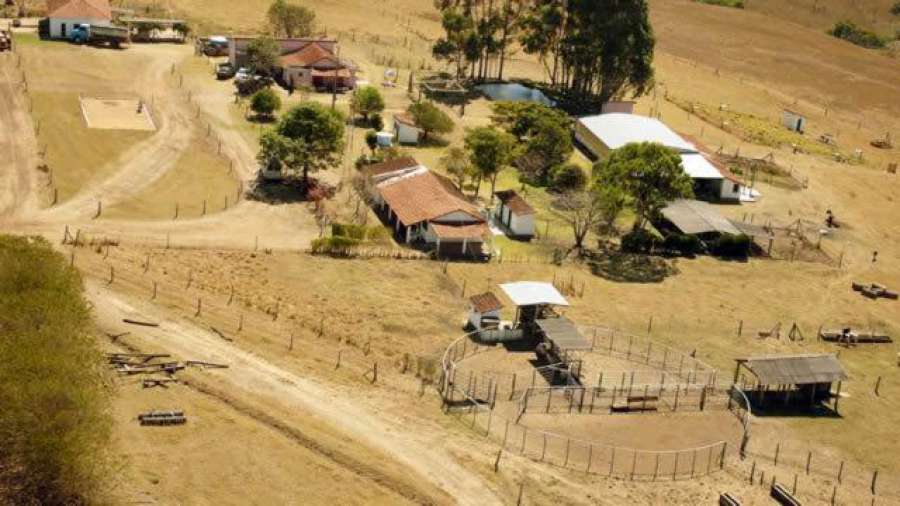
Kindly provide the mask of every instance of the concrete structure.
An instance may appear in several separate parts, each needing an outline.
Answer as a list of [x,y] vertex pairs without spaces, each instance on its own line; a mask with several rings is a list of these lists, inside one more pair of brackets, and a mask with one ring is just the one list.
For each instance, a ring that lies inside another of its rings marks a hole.
[[520,196],[514,190],[507,190],[503,191],[495,192],[498,202],[495,215],[498,220],[508,231],[507,235],[513,238],[518,239],[530,240],[535,234],[535,210]]
[[394,134],[398,144],[417,145],[423,133],[416,125],[412,117],[405,113],[400,113],[393,116],[394,122]]
[[635,103],[634,101],[609,101],[611,102],[604,103],[601,108],[601,114],[616,113],[633,114],[633,111]]
[[681,155],[683,168],[694,182],[694,192],[697,197],[706,200],[740,202],[742,182],[726,171],[727,175],[723,174],[723,168],[711,161],[711,154],[702,152],[696,144],[688,141],[657,119],[632,114],[610,113],[578,119],[575,128],[575,139],[588,156],[597,159],[606,157],[611,150],[620,148],[630,143],[652,142],[661,144],[677,151]]
[[75,26],[83,24],[98,25],[107,25],[111,23],[112,15],[109,0],[47,0],[47,12],[48,34],[50,38],[68,38]]
[[806,118],[798,113],[788,110],[784,110],[782,114],[782,124],[788,129],[799,133],[803,133],[806,125]]
[[484,293],[475,295],[469,298],[470,306],[468,321],[469,327],[476,330],[480,330],[488,328],[498,328],[500,323],[500,311],[503,306],[499,299],[491,292]]
[[484,241],[489,232],[486,222],[477,207],[469,202],[461,192],[446,178],[432,172],[412,158],[407,157],[374,165],[365,169],[372,183],[370,191],[375,209],[385,223],[393,229],[396,239],[407,244],[417,244],[435,252],[437,256],[451,258],[487,259],[491,255],[485,248]]

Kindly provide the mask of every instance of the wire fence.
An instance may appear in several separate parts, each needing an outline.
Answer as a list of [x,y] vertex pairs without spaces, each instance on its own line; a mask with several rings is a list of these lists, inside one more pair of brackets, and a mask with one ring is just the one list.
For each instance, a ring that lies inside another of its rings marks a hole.
[[[505,391],[496,378],[486,379],[479,387],[473,372],[460,379],[458,364],[464,360],[490,351],[495,348],[472,342],[467,335],[451,344],[442,357],[438,388],[443,398],[445,411],[485,436],[499,442],[501,447],[497,462],[504,451],[514,452],[538,461],[585,472],[635,480],[687,479],[710,474],[724,467],[727,459],[738,454],[740,445],[723,440],[688,448],[665,450],[649,450],[611,445],[568,436],[526,426],[494,409],[498,395],[514,397],[518,391],[519,419],[524,412],[549,413],[600,413],[599,404],[606,402],[608,411],[614,405],[608,392],[601,387],[566,386],[560,387],[544,387],[525,385],[517,390],[513,383]],[[749,403],[739,390],[719,388],[708,381],[715,379],[714,370],[690,357],[690,378],[699,370],[707,382],[692,384],[674,382],[668,389],[658,384],[656,392],[671,407],[680,402],[683,409],[718,408],[732,411],[744,427],[745,439],[749,429]],[[674,368],[666,358],[657,358],[650,347],[645,355],[635,353],[634,357],[650,362],[655,356],[658,363]],[[684,364],[675,352],[660,346],[663,356],[672,354],[685,373]],[[626,357],[632,357],[626,346],[620,350],[613,339],[609,354],[624,351]],[[648,385],[644,385],[647,393],[641,401],[646,403],[652,396]],[[687,375],[676,374],[676,378],[688,379]],[[638,340],[631,335],[631,346]],[[671,396],[681,396],[678,402]],[[545,370],[556,367],[550,364]]]

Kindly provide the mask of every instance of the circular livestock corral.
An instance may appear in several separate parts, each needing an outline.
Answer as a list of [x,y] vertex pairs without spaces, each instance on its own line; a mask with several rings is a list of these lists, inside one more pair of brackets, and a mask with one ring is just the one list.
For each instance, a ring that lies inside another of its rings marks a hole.
[[504,449],[542,462],[582,471],[632,479],[682,479],[705,475],[722,468],[729,457],[737,454],[749,436],[750,414],[746,397],[738,388],[718,383],[716,370],[690,355],[640,337],[601,327],[578,327],[581,334],[590,344],[582,350],[565,353],[562,357],[542,352],[540,342],[520,339],[486,344],[478,331],[456,340],[444,353],[440,386],[445,410],[501,444]]

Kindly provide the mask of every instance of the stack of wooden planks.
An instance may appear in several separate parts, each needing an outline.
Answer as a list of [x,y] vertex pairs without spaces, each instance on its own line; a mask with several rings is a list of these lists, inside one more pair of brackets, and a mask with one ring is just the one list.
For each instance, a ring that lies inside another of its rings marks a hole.
[[138,419],[141,425],[147,426],[148,425],[162,426],[169,425],[178,425],[186,423],[186,417],[183,411],[158,411],[154,410],[143,414],[138,415]]

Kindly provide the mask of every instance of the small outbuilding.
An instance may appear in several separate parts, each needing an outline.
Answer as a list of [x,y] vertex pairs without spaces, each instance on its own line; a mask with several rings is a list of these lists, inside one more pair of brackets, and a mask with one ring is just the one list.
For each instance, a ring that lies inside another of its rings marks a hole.
[[525,329],[527,335],[536,330],[537,320],[559,316],[552,308],[557,306],[564,307],[570,306],[568,302],[552,283],[527,281],[516,282],[501,284],[500,287],[505,294],[516,307],[516,314],[513,327]]
[[82,24],[91,25],[110,25],[112,18],[112,11],[108,0],[47,0],[47,16],[45,24],[48,38],[68,38],[71,34],[72,29]]
[[500,323],[500,311],[503,306],[501,302],[491,291],[475,295],[469,298],[470,305],[470,309],[468,321],[470,326],[476,330],[489,329],[495,329],[499,327]]
[[682,234],[698,236],[702,239],[711,239],[722,234],[740,235],[741,231],[729,220],[716,211],[714,207],[705,202],[695,200],[679,199],[666,206],[661,212],[663,219],[662,228],[672,227]]
[[806,124],[806,118],[800,114],[790,110],[784,110],[782,114],[782,124],[788,129],[800,133],[804,132]]
[[[792,355],[762,356],[737,359],[734,381],[737,385],[742,377],[742,371],[747,373],[741,383],[746,385],[749,381],[749,388],[745,387],[749,400],[762,409],[769,407],[802,408],[811,408],[835,398],[833,409],[836,412],[842,382],[849,379],[835,354],[796,354]],[[833,394],[832,387],[837,382],[837,391]]]
[[495,215],[501,225],[507,229],[509,237],[516,239],[531,240],[535,234],[535,211],[525,200],[513,190],[503,190],[503,191],[494,192],[499,201],[496,208]]
[[394,134],[399,144],[413,145],[417,145],[423,133],[421,129],[416,126],[415,122],[411,116],[405,113],[402,113],[393,115],[394,123]]

